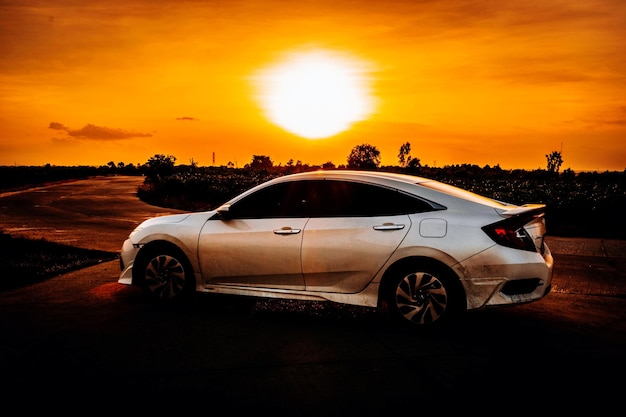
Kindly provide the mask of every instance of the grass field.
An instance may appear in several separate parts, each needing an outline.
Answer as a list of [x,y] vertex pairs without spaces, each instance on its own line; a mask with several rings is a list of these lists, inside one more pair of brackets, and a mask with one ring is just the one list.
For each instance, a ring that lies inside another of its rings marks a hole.
[[117,257],[116,253],[78,248],[42,240],[33,240],[11,236],[0,231],[0,269],[2,273],[0,277],[0,291],[7,290],[28,285],[72,271],[99,263],[113,260]]

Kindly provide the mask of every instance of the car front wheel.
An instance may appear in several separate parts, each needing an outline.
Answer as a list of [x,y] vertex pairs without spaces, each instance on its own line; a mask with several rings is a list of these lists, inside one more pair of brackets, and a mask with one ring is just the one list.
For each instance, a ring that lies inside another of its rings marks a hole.
[[385,298],[388,310],[394,318],[403,323],[412,324],[418,327],[428,327],[448,321],[452,317],[463,311],[464,302],[463,293],[456,284],[452,275],[442,268],[426,268],[415,267],[403,269],[400,273],[395,274],[387,290]]
[[166,248],[153,248],[141,255],[136,266],[137,271],[140,275],[141,282],[145,292],[150,296],[162,300],[167,300],[177,298],[183,295],[190,293],[193,286],[193,275],[191,269],[184,255],[172,249]]

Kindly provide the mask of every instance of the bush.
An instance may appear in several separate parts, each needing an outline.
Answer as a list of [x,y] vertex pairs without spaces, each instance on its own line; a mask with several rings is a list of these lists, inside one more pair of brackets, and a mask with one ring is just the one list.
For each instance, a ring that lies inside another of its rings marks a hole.
[[157,181],[146,180],[138,190],[138,195],[141,200],[154,205],[192,211],[198,211],[211,209],[246,190],[277,176],[266,171],[214,167],[196,168],[192,171],[180,170],[172,175]]

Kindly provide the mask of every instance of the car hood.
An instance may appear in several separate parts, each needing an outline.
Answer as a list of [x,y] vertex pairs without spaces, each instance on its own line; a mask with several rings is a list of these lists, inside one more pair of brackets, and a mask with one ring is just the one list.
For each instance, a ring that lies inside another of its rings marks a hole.
[[190,216],[193,213],[185,213],[183,214],[167,215],[156,217],[151,218],[141,223],[137,228],[143,228],[163,224],[170,224],[177,223],[181,222]]

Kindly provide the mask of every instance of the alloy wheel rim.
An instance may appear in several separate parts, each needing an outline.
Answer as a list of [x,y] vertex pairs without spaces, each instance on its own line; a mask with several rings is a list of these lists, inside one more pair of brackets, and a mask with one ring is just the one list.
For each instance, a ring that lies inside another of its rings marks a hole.
[[447,292],[441,281],[436,277],[431,274],[424,272],[408,274],[398,283],[395,294],[396,306],[400,314],[406,319],[414,323],[421,324],[428,324],[437,321],[446,311],[448,300]]
[[148,264],[146,270],[146,283],[149,290],[160,298],[172,298],[183,291],[185,284],[185,271],[183,265],[174,257],[167,255],[160,255],[152,259]]

